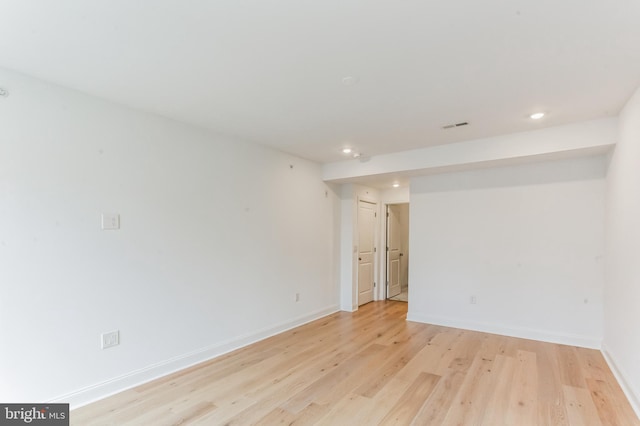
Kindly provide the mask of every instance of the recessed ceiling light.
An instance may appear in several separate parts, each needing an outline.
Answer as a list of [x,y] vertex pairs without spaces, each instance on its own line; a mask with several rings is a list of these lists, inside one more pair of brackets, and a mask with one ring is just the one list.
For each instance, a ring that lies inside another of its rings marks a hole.
[[399,183],[395,183],[392,185],[394,188],[397,188],[401,185]]
[[538,113],[531,114],[530,117],[531,119],[536,120],[543,118],[545,115],[545,113],[543,112],[536,112]]
[[345,148],[341,151],[345,154],[350,154],[352,151],[352,149],[347,147],[348,148]]

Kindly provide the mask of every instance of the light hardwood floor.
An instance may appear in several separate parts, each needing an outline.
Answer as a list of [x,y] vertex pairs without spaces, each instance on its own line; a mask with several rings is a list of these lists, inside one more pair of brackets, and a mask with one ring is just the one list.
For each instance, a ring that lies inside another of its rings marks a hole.
[[355,425],[395,424],[400,425],[640,425],[638,420],[599,351],[404,321],[408,304],[400,302],[371,302],[355,313],[340,312],[212,360],[73,411],[70,416],[72,425],[167,425],[190,424],[214,425],[285,424]]

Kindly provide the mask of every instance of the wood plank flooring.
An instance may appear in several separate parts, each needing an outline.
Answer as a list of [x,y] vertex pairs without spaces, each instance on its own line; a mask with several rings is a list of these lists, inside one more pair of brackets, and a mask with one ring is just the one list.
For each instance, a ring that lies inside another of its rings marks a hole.
[[599,351],[405,321],[407,303],[388,301],[369,303],[355,313],[340,312],[212,360],[72,411],[71,425],[249,425],[253,424],[348,425],[619,425],[640,425],[638,420]]

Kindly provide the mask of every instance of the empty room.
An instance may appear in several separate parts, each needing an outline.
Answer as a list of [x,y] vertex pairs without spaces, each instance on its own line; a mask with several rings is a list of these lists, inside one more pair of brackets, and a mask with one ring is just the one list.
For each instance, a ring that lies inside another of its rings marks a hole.
[[629,0],[475,2],[375,1],[88,1],[0,0],[0,425],[255,425],[640,425],[640,99],[640,2]]

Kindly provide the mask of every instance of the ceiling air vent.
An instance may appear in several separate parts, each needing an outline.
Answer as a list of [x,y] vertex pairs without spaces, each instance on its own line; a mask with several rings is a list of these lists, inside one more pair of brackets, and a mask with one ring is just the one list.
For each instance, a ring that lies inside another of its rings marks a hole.
[[445,129],[449,129],[458,127],[470,125],[469,124],[468,122],[461,122],[459,123],[451,124],[443,126],[442,128]]

